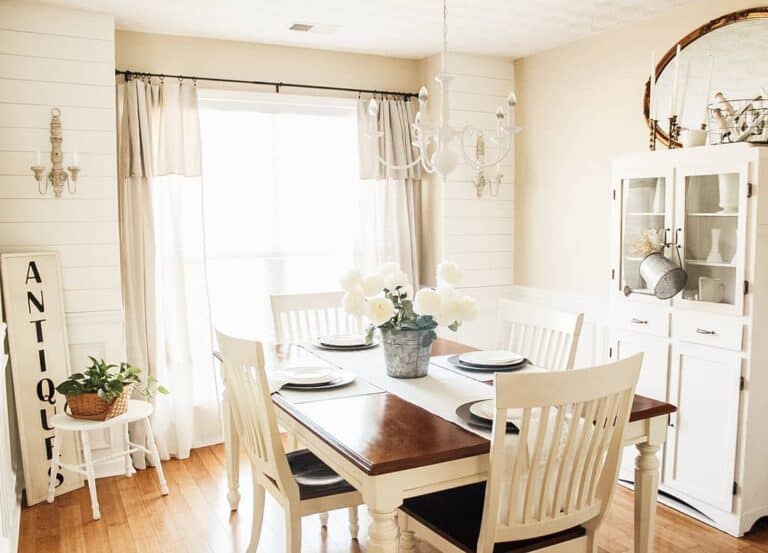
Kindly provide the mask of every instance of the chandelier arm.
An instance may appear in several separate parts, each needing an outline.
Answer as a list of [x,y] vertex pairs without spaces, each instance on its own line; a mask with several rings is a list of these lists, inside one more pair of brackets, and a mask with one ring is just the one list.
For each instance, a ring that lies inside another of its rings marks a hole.
[[398,165],[390,164],[384,160],[381,156],[377,154],[378,162],[388,170],[406,170],[411,168],[417,165],[421,161],[422,155],[420,154],[413,162],[403,165]]

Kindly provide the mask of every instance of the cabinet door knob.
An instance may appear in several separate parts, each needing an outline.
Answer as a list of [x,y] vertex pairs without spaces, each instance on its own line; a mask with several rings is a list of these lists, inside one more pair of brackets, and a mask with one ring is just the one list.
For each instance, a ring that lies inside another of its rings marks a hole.
[[647,322],[649,321],[641,319],[632,317],[631,322],[634,324],[640,324],[645,325],[649,323]]
[[696,330],[697,333],[707,335],[714,335],[717,333],[713,330],[709,330],[698,328]]

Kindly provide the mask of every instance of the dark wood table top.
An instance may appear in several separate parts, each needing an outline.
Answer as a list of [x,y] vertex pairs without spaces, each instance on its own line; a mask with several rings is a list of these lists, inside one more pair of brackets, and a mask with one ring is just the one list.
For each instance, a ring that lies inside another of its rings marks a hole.
[[[275,404],[326,442],[367,474],[384,474],[487,453],[491,447],[488,440],[391,393],[379,393],[298,404],[294,404],[279,394],[272,395]],[[641,420],[675,412],[675,406],[636,394],[629,421]],[[439,338],[433,345],[433,356],[460,353],[476,349]]]

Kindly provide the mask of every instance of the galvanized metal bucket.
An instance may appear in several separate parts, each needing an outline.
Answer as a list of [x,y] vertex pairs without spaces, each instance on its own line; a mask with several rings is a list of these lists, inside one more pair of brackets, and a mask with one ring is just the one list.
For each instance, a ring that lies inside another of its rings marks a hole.
[[661,253],[658,252],[649,254],[642,260],[639,270],[641,276],[646,283],[648,289],[659,299],[668,299],[672,297],[682,290],[685,286],[687,281],[687,275],[680,265],[676,264]]
[[397,330],[382,328],[381,331],[386,370],[388,376],[396,378],[417,378],[427,376],[431,354],[432,330]]

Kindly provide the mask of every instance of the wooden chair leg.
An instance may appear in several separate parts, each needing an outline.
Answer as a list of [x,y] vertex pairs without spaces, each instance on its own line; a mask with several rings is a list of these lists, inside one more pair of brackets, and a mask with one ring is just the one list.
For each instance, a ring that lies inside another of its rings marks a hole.
[[96,489],[94,464],[87,431],[80,431],[85,463],[85,468],[92,508],[93,516],[94,520],[100,520],[100,511]]
[[300,516],[291,512],[290,509],[286,509],[285,514],[286,540],[286,553],[301,553],[301,535],[302,533],[301,520]]
[[148,447],[151,453],[153,463],[154,463],[160,485],[162,495],[168,495],[169,492],[166,480],[164,474],[161,461],[154,436],[149,419],[147,417],[144,422]]
[[248,549],[248,553],[255,553],[257,552],[263,520],[265,499],[265,489],[256,481],[255,474],[256,470],[253,468],[253,513],[251,539]]
[[49,484],[47,499],[47,503],[53,503],[54,499],[57,477],[59,470],[59,462],[61,442],[61,433],[55,429],[52,451],[52,455],[50,467]]
[[349,528],[352,540],[357,540],[359,532],[359,528],[358,507],[357,506],[348,508],[349,524]]

